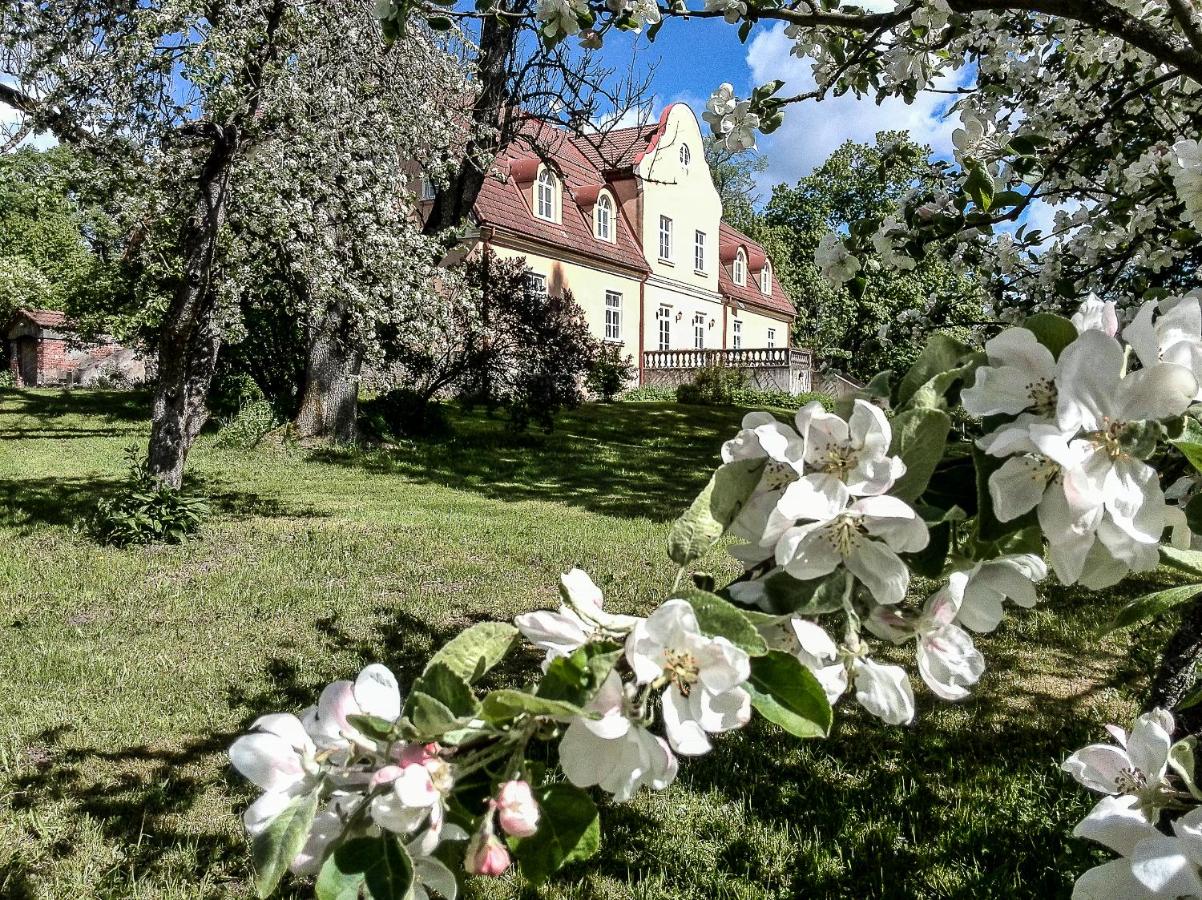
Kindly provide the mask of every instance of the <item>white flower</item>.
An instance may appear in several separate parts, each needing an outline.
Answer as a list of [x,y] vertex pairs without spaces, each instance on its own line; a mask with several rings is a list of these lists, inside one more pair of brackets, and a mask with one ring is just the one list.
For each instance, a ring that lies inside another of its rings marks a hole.
[[896,244],[897,239],[904,239],[907,233],[905,225],[897,220],[895,216],[890,215],[885,218],[872,238],[873,245],[883,264],[901,270],[911,270],[917,267],[917,261],[903,252],[897,249]]
[[1173,148],[1177,165],[1173,167],[1173,176],[1174,186],[1178,196],[1185,206],[1185,219],[1197,227],[1202,224],[1202,148],[1197,140],[1182,140],[1174,144]]
[[1150,821],[1155,822],[1168,797],[1167,773],[1169,752],[1175,725],[1172,715],[1162,708],[1139,716],[1135,721],[1129,735],[1115,726],[1107,727],[1119,744],[1092,744],[1076,752],[1063,762],[1062,768],[1088,789],[1099,793],[1122,797],[1128,806],[1139,811]]
[[644,26],[658,24],[661,20],[661,14],[656,0],[634,0],[630,9],[630,20],[635,26],[635,32],[641,30]]
[[1003,614],[1003,603],[1007,598],[1025,608],[1032,608],[1038,599],[1035,584],[1047,577],[1047,568],[1042,559],[1032,554],[1002,557],[978,563],[969,571],[956,621],[964,627],[977,632],[992,632],[1000,622]]
[[899,666],[879,664],[866,657],[853,657],[850,664],[856,691],[855,695],[856,701],[869,712],[889,724],[898,725],[911,723],[915,714],[915,705],[913,691],[905,670]]
[[905,472],[905,465],[900,458],[888,455],[892,437],[891,427],[883,412],[871,403],[857,398],[849,421],[826,412],[820,402],[814,401],[801,408],[796,415],[796,427],[803,441],[807,471],[829,474],[845,482],[851,495],[875,495],[885,493]]
[[922,550],[930,540],[927,526],[905,502],[890,496],[864,497],[849,505],[850,495],[847,486],[828,475],[808,475],[788,487],[777,506],[778,514],[792,520],[810,520],[783,533],[776,545],[776,562],[798,580],[808,580],[826,576],[842,564],[870,590],[879,604],[892,604],[902,601],[909,584],[910,570],[897,554]]
[[1057,395],[1056,389],[1057,363],[1051,352],[1038,341],[1034,333],[1025,328],[1009,328],[985,343],[985,349],[989,365],[977,369],[974,384],[961,392],[961,401],[965,410],[975,416],[1016,415],[1026,412],[1042,419],[1050,420],[1055,415]]
[[1117,335],[1119,323],[1115,305],[1112,301],[1104,301],[1092,294],[1080,305],[1077,312],[1070,318],[1079,333],[1089,330],[1097,330],[1110,337]]
[[[1153,301],[1143,304],[1133,321],[1123,330],[1123,338],[1131,347],[1145,368],[1164,362],[1177,364],[1189,370],[1202,383],[1202,302],[1197,295],[1169,299],[1159,304]],[[1202,390],[1192,398],[1196,401],[1202,399]]]
[[499,824],[505,833],[517,837],[529,837],[536,833],[540,816],[540,811],[529,784],[522,780],[512,780],[503,784],[499,790],[496,802]]
[[776,506],[787,486],[801,477],[804,467],[804,446],[802,440],[791,428],[764,411],[744,415],[741,432],[722,446],[721,457],[724,464],[743,459],[765,459],[765,465],[755,489],[729,529],[731,535],[751,543],[747,548],[732,548],[731,553],[751,566],[760,563],[765,555],[760,548],[770,547],[789,524],[775,514]]
[[584,12],[579,4],[570,0],[538,0],[536,8],[536,17],[543,23],[542,31],[549,39],[560,35],[569,36],[579,33],[581,29],[578,15]]
[[827,233],[822,238],[815,252],[815,262],[824,278],[833,284],[840,285],[854,278],[861,268],[860,260],[848,250],[846,245],[840,236],[834,233]]
[[585,644],[604,636],[620,637],[626,634],[638,620],[637,617],[604,613],[602,592],[582,569],[575,568],[561,576],[561,592],[566,602],[560,605],[558,612],[538,611],[515,617],[515,623],[529,641],[547,652],[543,665],[544,672],[554,658],[570,655]]
[[[737,152],[756,148],[756,134],[761,120],[757,114],[750,112],[751,101],[739,101],[731,112],[723,116],[718,131],[723,137],[723,143],[728,151]],[[731,0],[746,11],[745,5],[737,0]]]
[[398,753],[398,763],[379,770],[373,775],[371,786],[389,784],[391,789],[373,799],[370,811],[372,820],[383,829],[408,836],[426,826],[421,836],[422,853],[431,854],[441,841],[445,822],[446,802],[454,783],[451,765],[441,756],[437,745],[408,745]]
[[742,0],[706,0],[705,11],[719,11],[723,13],[724,20],[729,24],[737,23],[747,12],[747,3]]
[[815,623],[795,616],[788,620],[785,645],[779,648],[793,653],[803,665],[813,673],[823,688],[829,703],[834,704],[845,692],[848,685],[847,667],[839,652],[838,646],[822,627]]
[[373,664],[364,668],[354,682],[343,680],[332,683],[324,689],[316,706],[307,710],[303,717],[306,730],[320,750],[344,753],[354,744],[374,748],[374,742],[348,723],[347,717],[351,715],[370,715],[393,723],[400,715],[401,703],[400,692],[395,676],[383,665]]
[[1086,818],[1073,831],[1074,836],[1096,841],[1119,853],[1121,858],[1090,869],[1079,877],[1074,887],[1073,900],[1139,900],[1143,898],[1181,898],[1202,896],[1202,875],[1198,872],[1202,864],[1202,808],[1188,812],[1173,823],[1173,835],[1166,835],[1151,824],[1138,811],[1118,798],[1108,797],[1100,801]]
[[229,748],[230,762],[237,771],[265,792],[286,792],[309,780],[319,771],[315,760],[316,748],[299,719],[292,714],[273,714],[260,717],[252,724],[250,733],[239,737]]
[[677,753],[688,755],[702,754],[712,749],[706,733],[719,733],[743,726],[750,720],[751,696],[743,686],[751,673],[748,654],[723,637],[710,637],[701,632],[692,606],[684,600],[671,599],[660,606],[645,620],[637,624],[627,640],[626,657],[634,672],[637,684],[664,684],[666,688],[662,696],[664,723],[670,745]]
[[578,787],[599,786],[620,801],[628,801],[640,787],[647,786],[654,790],[662,790],[674,781],[678,767],[676,759],[666,742],[629,718],[627,700],[619,674],[611,671],[587,710],[600,715],[598,719],[575,718],[569,725],[559,745],[560,766],[568,780]]
[[968,576],[964,573],[952,573],[946,586],[928,598],[922,614],[915,625],[917,641],[917,658],[920,675],[934,693],[945,700],[961,700],[969,695],[969,687],[977,683],[984,671],[984,659],[974,645],[970,635],[954,623],[962,603]]
[[[305,843],[289,865],[289,870],[298,875],[315,875],[319,870],[329,846],[342,835],[349,817],[365,799],[364,795],[356,793],[337,793],[316,813]],[[294,797],[281,793],[268,793],[244,812],[243,821],[248,834],[253,838],[266,829],[271,823],[292,801]]]
[[973,157],[988,160],[999,155],[1001,144],[997,137],[997,127],[994,122],[984,119],[977,110],[967,107],[962,109],[960,115],[962,126],[953,130],[952,139],[956,159],[963,164],[966,157]]
[[733,86],[729,83],[723,83],[713,91],[707,101],[705,110],[702,117],[711,128],[714,134],[719,134],[721,130],[721,125],[725,116],[734,110],[737,102],[735,96]]

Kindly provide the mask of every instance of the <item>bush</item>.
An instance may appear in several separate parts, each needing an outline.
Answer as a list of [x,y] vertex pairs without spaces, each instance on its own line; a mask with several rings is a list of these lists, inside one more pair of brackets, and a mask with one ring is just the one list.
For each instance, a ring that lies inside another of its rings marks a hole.
[[667,402],[674,401],[676,397],[675,391],[671,389],[657,386],[646,385],[633,388],[622,393],[619,399],[623,402]]
[[611,402],[634,377],[636,370],[632,356],[628,355],[623,359],[620,349],[616,345],[608,344],[602,347],[587,376],[586,384],[589,390],[605,402]]
[[267,400],[260,399],[243,406],[235,416],[222,420],[215,444],[220,448],[249,450],[258,446],[266,435],[279,425],[279,420],[273,407]]
[[380,437],[409,438],[442,437],[451,433],[452,428],[443,405],[409,388],[396,388],[380,396],[365,402],[361,408],[366,430]]
[[15,387],[15,378],[12,372],[8,369],[0,370],[0,389]]
[[158,481],[151,476],[136,447],[129,447],[126,452],[128,464],[127,486],[117,497],[99,501],[96,511],[86,524],[87,529],[99,543],[121,547],[133,544],[148,544],[157,542],[177,544],[198,531],[209,510],[207,504],[199,498],[191,497]]
[[731,393],[731,402],[736,405],[747,407],[774,407],[794,410],[814,401],[819,401],[828,412],[833,409],[834,401],[830,396],[821,393],[811,392],[794,395],[784,391],[772,390],[762,390],[751,388],[739,388]]
[[219,371],[213,380],[207,403],[209,409],[217,416],[228,418],[236,417],[243,409],[266,399],[265,394],[250,374]]
[[745,381],[744,375],[739,370],[720,366],[707,366],[698,370],[692,382],[678,386],[676,393],[677,402],[698,405],[729,405],[734,402],[733,397],[734,392],[743,388]]

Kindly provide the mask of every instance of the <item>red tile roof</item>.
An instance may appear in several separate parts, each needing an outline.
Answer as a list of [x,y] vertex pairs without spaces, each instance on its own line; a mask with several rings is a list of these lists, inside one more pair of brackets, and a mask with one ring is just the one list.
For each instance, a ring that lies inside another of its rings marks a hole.
[[617,129],[608,132],[588,135],[574,135],[571,139],[572,143],[589,161],[594,167],[601,171],[623,170],[630,169],[647,149],[650,142],[660,127],[657,123],[642,126]]
[[67,315],[59,311],[39,309],[35,310],[27,309],[20,309],[16,315],[25,316],[39,326],[45,328],[59,328],[68,325]]
[[[591,205],[606,181],[593,163],[562,130],[531,120],[524,128],[523,140],[504,150],[493,165],[497,173],[487,177],[475,204],[474,213],[478,223],[510,231],[557,248],[569,249],[585,256],[631,268],[640,273],[649,272],[649,267],[631,227],[622,214],[620,204],[615,203],[615,241],[600,240],[594,234]],[[550,222],[535,216],[530,205],[530,163],[538,161],[540,156],[553,160],[561,178],[561,223]],[[511,176],[511,171],[523,178],[521,183]]]
[[[791,316],[796,316],[796,309],[777,279],[773,268],[771,294],[765,294],[761,289],[759,280],[763,261],[767,256],[762,246],[723,221],[720,225],[719,240],[720,257],[719,272],[719,292],[729,298],[765,310]],[[733,262],[739,245],[745,249],[749,258],[746,285],[739,285],[733,279]]]

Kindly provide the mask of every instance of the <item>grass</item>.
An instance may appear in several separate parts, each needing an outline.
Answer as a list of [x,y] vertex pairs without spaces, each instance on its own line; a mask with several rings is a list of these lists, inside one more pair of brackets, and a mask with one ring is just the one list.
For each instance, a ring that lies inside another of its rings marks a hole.
[[[176,547],[102,549],[71,529],[119,481],[123,447],[146,439],[146,397],[135,394],[0,391],[0,794],[0,896],[8,898],[249,897],[249,854],[237,819],[253,792],[229,771],[223,748],[259,713],[307,706],[324,684],[379,659],[410,680],[434,645],[470,623],[552,605],[558,573],[577,563],[594,574],[617,610],[645,611],[661,597],[673,574],[663,550],[666,526],[703,483],[743,410],[683,407],[672,403],[590,406],[563,417],[554,434],[513,435],[483,416],[455,415],[456,437],[371,453],[264,448],[250,453],[223,450],[206,434],[189,460],[192,482],[219,510],[199,541]],[[603,810],[606,844],[596,863],[567,870],[537,894],[512,876],[468,887],[476,898],[1054,897],[1068,895],[1074,875],[1098,857],[1068,833],[1090,802],[1056,767],[1067,752],[1134,713],[1164,629],[1098,640],[1091,631],[1122,599],[1054,589],[1039,610],[1017,615],[981,645],[991,666],[973,700],[949,706],[921,690],[918,721],[911,728],[889,728],[844,705],[830,741],[800,744],[761,724],[721,739],[711,756],[686,762],[672,789]]]

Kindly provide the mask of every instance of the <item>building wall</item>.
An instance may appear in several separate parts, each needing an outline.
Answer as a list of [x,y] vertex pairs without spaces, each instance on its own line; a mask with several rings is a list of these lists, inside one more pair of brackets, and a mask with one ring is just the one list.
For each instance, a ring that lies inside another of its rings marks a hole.
[[[678,102],[669,109],[663,129],[654,147],[639,163],[637,170],[642,189],[640,230],[644,250],[654,275],[679,282],[687,286],[715,292],[718,288],[719,233],[722,205],[704,158],[704,145],[698,121],[687,105]],[[661,214],[673,221],[672,259],[661,260],[659,254],[659,227]],[[705,270],[699,273],[694,266],[694,233],[698,229],[706,234]],[[687,168],[680,163],[681,148],[687,148],[691,159]]]
[[703,321],[703,349],[723,349],[723,309],[720,295],[702,290],[684,290],[680,284],[654,278],[649,279],[645,291],[644,350],[660,350],[659,336],[660,310],[667,310],[669,327],[669,350],[695,349],[694,318],[700,316]]
[[606,340],[606,291],[614,291],[621,295],[619,343],[625,351],[637,359],[639,349],[638,338],[641,277],[616,269],[608,269],[586,260],[569,260],[550,256],[546,252],[530,246],[522,246],[518,241],[504,242],[502,238],[498,238],[490,243],[490,249],[501,259],[524,257],[531,270],[546,277],[548,291],[556,295],[565,289],[570,290],[576,302],[583,310],[591,331],[599,340]]
[[727,310],[727,348],[734,348],[734,339],[735,321],[742,322],[742,348],[768,348],[768,329],[775,329],[775,347],[780,348],[790,346],[791,321],[748,309],[737,309],[732,307]]

